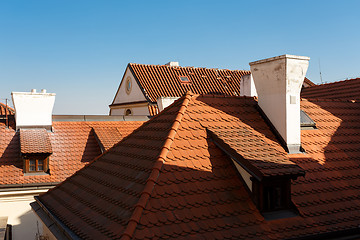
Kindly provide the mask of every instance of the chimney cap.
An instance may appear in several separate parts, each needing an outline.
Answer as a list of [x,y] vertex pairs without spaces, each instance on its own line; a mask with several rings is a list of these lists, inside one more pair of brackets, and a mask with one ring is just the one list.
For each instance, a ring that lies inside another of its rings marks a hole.
[[310,57],[303,56],[299,56],[295,55],[283,54],[285,55],[282,55],[265,59],[260,60],[252,62],[249,63],[250,67],[252,65],[268,62],[285,58],[289,59],[306,60],[310,60]]
[[171,66],[179,66],[179,62],[171,61],[167,63],[164,65]]

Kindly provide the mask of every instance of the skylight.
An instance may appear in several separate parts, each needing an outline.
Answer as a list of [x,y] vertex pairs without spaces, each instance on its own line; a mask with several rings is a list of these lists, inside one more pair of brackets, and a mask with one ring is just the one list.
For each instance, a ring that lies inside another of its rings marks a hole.
[[183,83],[190,83],[190,81],[188,77],[186,76],[179,76],[180,81]]
[[312,129],[316,128],[316,124],[304,111],[300,110],[300,122],[301,122],[300,124],[302,129]]

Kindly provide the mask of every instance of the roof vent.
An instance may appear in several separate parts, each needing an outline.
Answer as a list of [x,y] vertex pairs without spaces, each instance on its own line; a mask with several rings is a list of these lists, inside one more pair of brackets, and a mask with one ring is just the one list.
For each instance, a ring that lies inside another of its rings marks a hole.
[[310,57],[306,57],[290,55],[283,55],[281,56],[275,57],[249,63],[256,87],[258,95],[258,102],[259,106],[281,137],[285,144],[289,153],[296,153],[300,152],[301,143],[300,134],[300,92],[308,66]]
[[179,66],[179,62],[175,62],[171,61],[167,63],[164,65],[171,66],[177,66],[178,67]]
[[30,91],[32,92],[12,92],[12,98],[15,110],[16,129],[25,128],[46,128],[47,130],[51,130],[52,122],[52,112],[55,100],[55,93],[47,93],[44,88],[41,93],[37,93],[35,88]]

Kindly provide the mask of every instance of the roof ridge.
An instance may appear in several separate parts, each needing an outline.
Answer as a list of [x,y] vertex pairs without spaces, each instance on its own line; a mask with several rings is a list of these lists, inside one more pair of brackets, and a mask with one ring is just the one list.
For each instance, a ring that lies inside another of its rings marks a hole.
[[360,78],[360,77],[357,77],[355,78],[340,80],[332,82],[317,84],[313,86],[307,87],[307,89],[310,89],[316,87],[325,86],[334,84],[341,83],[348,81],[359,80]]
[[250,74],[250,70],[246,70],[236,69],[233,70],[225,68],[223,69],[212,67],[203,67],[185,66],[172,66],[164,64],[149,64],[133,63],[129,63],[129,65],[139,65],[146,66],[163,67],[161,66],[172,68],[181,68],[198,69],[205,69],[217,71],[234,71],[249,72]]
[[168,153],[170,149],[170,147],[173,142],[181,121],[184,115],[190,101],[193,96],[192,91],[188,91],[185,96],[183,101],[167,137],[159,155],[155,163],[154,164],[148,179],[147,178],[146,184],[143,190],[140,195],[139,201],[135,205],[132,216],[131,216],[125,229],[120,239],[131,239],[134,233],[142,215],[143,210],[144,210],[154,188],[156,182],[160,174],[161,169]]
[[359,99],[354,99],[338,98],[325,98],[317,97],[311,98],[301,97],[300,100],[302,101],[306,101],[310,102],[314,101],[318,102],[322,101],[323,102],[344,102],[359,103],[360,101]]

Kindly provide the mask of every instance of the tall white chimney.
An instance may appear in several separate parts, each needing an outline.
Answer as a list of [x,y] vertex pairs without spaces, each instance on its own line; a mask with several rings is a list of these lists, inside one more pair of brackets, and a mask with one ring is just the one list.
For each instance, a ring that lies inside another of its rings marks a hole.
[[46,128],[47,130],[51,130],[52,122],[52,112],[55,100],[55,93],[47,93],[44,88],[41,93],[37,93],[35,89],[30,92],[12,92],[12,98],[15,110],[16,129],[25,128]]
[[308,57],[289,55],[283,55],[249,63],[254,80],[258,96],[258,103],[260,107],[282,138],[287,146],[289,153],[296,153],[300,152],[301,141],[300,136],[300,93],[303,81],[307,71],[310,57]]

